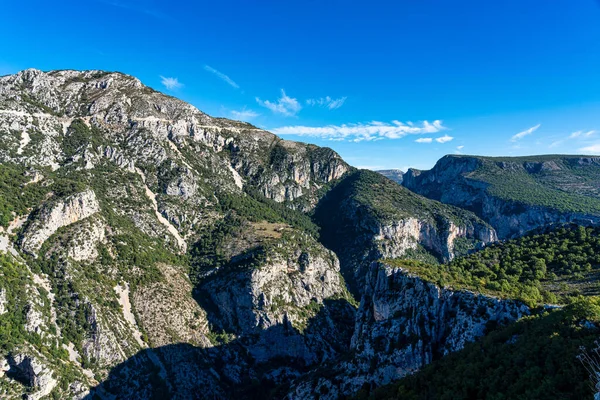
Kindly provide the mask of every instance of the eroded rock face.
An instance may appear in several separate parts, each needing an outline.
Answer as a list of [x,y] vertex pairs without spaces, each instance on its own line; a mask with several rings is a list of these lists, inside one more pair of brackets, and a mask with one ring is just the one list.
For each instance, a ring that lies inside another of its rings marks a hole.
[[287,319],[293,323],[301,323],[301,318],[296,312],[314,302],[321,304],[327,298],[344,293],[343,281],[339,272],[339,265],[334,254],[321,249],[322,254],[307,253],[298,248],[287,259],[278,253],[257,268],[228,273],[225,272],[203,284],[200,290],[211,296],[212,302],[221,308],[220,318],[224,327],[229,327],[239,334],[255,332],[281,324]]
[[[225,267],[208,278],[198,288],[199,301],[208,312],[208,318],[218,331],[222,330],[248,342],[245,346],[254,359],[261,364],[273,359],[284,357],[299,360],[306,365],[333,358],[349,345],[348,332],[339,331],[340,315],[353,319],[354,309],[347,302],[349,295],[339,271],[339,263],[336,256],[311,239],[306,238],[307,242],[303,245],[284,239],[265,251],[264,258],[259,264],[241,267]],[[323,324],[322,330],[315,329],[315,324]]]
[[34,356],[26,354],[17,354],[9,358],[8,363],[10,367],[9,372],[12,372],[33,391],[24,397],[29,400],[37,400],[49,395],[57,384],[57,380],[52,377],[53,371],[49,367],[42,363],[40,359]]
[[212,345],[206,336],[209,330],[205,312],[192,297],[192,284],[180,269],[166,265],[161,265],[160,269],[164,277],[164,281],[139,286],[132,296],[132,304],[137,312],[143,328],[147,335],[153,347],[163,346],[183,341],[202,347],[208,347]]
[[100,211],[100,206],[93,191],[87,190],[56,201],[43,206],[27,227],[21,241],[21,246],[22,250],[31,254],[36,254],[46,240],[60,228],[72,224],[90,216]]
[[301,381],[295,386],[288,399],[336,399],[343,395],[353,395],[366,383],[371,387],[388,383],[416,371],[436,358],[461,349],[467,344],[484,335],[490,326],[507,324],[529,314],[529,310],[521,301],[503,300],[467,291],[455,291],[449,288],[442,288],[411,275],[401,269],[374,262],[368,275],[366,287],[357,315],[352,345],[355,356],[352,361],[330,367],[338,372],[335,377]]
[[83,340],[82,347],[83,355],[89,359],[93,360],[102,366],[113,365],[126,359],[127,354],[123,346],[126,348],[131,344],[120,342],[117,338],[114,333],[98,313],[95,306],[89,303],[89,311],[87,317],[87,322],[90,327],[89,337]]
[[4,288],[0,288],[0,315],[4,314],[6,312],[7,298],[7,294],[5,289]]
[[403,256],[408,249],[416,249],[419,244],[441,256],[443,261],[451,261],[454,257],[455,239],[460,238],[473,238],[484,244],[492,243],[498,239],[494,230],[484,225],[457,226],[453,221],[447,221],[447,226],[442,226],[442,230],[437,224],[414,218],[408,218],[396,221],[378,227],[380,233],[375,236],[375,240],[380,241],[382,257],[389,258],[395,258]]

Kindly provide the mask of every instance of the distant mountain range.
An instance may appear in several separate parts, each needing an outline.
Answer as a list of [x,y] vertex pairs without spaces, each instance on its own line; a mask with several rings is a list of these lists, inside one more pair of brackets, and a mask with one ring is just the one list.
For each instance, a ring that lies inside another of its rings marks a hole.
[[375,171],[390,179],[400,184],[402,184],[404,172],[402,170],[398,169],[390,169],[386,170],[379,170]]

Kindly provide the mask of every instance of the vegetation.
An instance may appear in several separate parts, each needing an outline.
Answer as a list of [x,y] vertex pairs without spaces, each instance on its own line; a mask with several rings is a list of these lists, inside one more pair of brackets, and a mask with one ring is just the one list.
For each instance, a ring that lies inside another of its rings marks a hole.
[[[345,179],[339,181],[324,197],[318,206],[315,217],[319,220],[331,219],[333,224],[337,224],[339,220],[325,217],[339,213],[340,204],[352,202],[359,213],[377,220],[387,221],[404,217],[418,217],[424,219],[434,220],[436,216],[443,216],[459,224],[475,217],[469,212],[428,199],[418,195],[375,172],[366,170],[356,170],[349,173]],[[432,222],[442,223],[440,218]]]
[[413,260],[385,260],[390,264],[404,268],[426,279],[441,285],[480,291],[503,297],[517,298],[531,305],[542,303],[568,303],[572,297],[582,294],[588,295],[600,293],[600,227],[564,226],[557,229],[533,233],[520,238],[488,246],[482,250],[443,265],[429,264]]
[[26,168],[14,164],[4,163],[0,165],[0,226],[7,227],[14,218],[15,215],[20,215],[27,214],[31,208],[40,203],[48,191],[48,188],[44,187],[37,183],[27,184],[32,179],[26,175]]
[[247,187],[245,190],[245,195],[241,195],[224,192],[218,194],[219,202],[221,211],[225,213],[233,211],[238,215],[252,222],[268,221],[274,223],[281,222],[286,223],[298,229],[308,233],[317,239],[319,235],[319,227],[306,215],[301,212],[290,208],[285,204],[275,202],[274,200],[268,199],[254,189]]
[[10,256],[0,253],[0,289],[5,293],[6,299],[5,308],[6,312],[0,315],[0,352],[4,355],[13,350],[15,346],[25,341],[29,334],[24,330],[27,301],[27,294],[26,287],[30,283],[31,279],[25,268],[12,260]]
[[560,211],[596,214],[600,214],[600,202],[598,184],[600,180],[600,164],[590,165],[582,165],[576,161],[579,156],[550,156],[503,158],[478,157],[483,164],[468,178],[478,179],[491,185],[486,189],[489,193],[502,199],[515,201],[529,205],[549,207]]
[[596,341],[600,332],[600,301],[597,297],[578,300],[565,308],[522,319],[507,327],[491,333],[475,343],[466,345],[463,350],[444,357],[425,367],[420,371],[395,383],[378,389],[371,393],[366,388],[357,395],[356,399],[382,400],[387,399],[418,400],[434,399],[438,400],[483,399],[578,399],[591,398],[592,394],[588,373],[578,358],[583,349],[591,349],[597,347]]

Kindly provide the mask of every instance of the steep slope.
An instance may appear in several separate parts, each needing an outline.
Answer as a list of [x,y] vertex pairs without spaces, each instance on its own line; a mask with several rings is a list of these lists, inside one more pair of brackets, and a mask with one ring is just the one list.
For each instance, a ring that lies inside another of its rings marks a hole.
[[[511,397],[543,398],[554,390],[566,398],[577,398],[582,393],[590,394],[585,366],[578,360],[587,351],[594,357],[599,326],[598,289],[597,276],[599,263],[597,252],[600,236],[597,227],[565,226],[497,244],[444,264],[427,264],[416,260],[390,259],[373,264],[366,278],[367,282],[358,312],[351,346],[353,357],[334,364],[326,364],[297,379],[289,390],[288,398],[331,399],[356,394],[360,399],[370,394],[377,398],[484,398],[489,394],[511,393]],[[380,390],[376,388],[411,374],[416,376]],[[543,375],[544,385],[530,386]],[[503,371],[494,371],[500,364]]]
[[[586,299],[577,302],[562,309],[524,319],[501,330],[494,332],[479,342],[467,345],[465,349],[433,363],[419,372],[398,382],[371,392],[366,388],[354,398],[379,400],[390,399],[443,399],[521,398],[538,399],[552,398],[571,399],[598,398],[597,376],[583,368],[582,348],[597,348],[597,339],[600,332],[600,308],[597,299]],[[590,353],[592,363],[598,361],[597,353]]]
[[355,330],[352,340],[353,357],[334,364],[324,365],[295,381],[288,393],[288,399],[336,399],[352,395],[363,389],[370,390],[415,372],[433,361],[463,348],[467,344],[488,333],[491,329],[513,322],[530,313],[529,309],[521,302],[508,299],[500,299],[468,291],[456,290],[449,287],[441,287],[403,269],[384,263],[373,263],[367,276],[365,292],[357,314]]
[[[209,117],[190,105],[146,87],[134,78],[120,73],[28,70],[0,78],[0,248],[6,264],[18,273],[18,282],[0,286],[0,298],[11,304],[19,286],[23,303],[4,314],[10,331],[27,333],[1,337],[3,369],[0,397],[21,398],[24,392],[31,398],[85,396],[91,386],[100,391],[112,389],[111,383],[99,385],[101,381],[119,382],[114,366],[134,361],[140,399],[163,391],[188,398],[194,385],[177,365],[197,363],[194,354],[204,354],[214,366],[215,374],[196,364],[198,382],[206,382],[206,394],[235,396],[229,389],[233,383],[241,393],[256,379],[279,383],[311,364],[335,357],[348,349],[355,310],[339,272],[338,258],[315,241],[317,227],[300,210],[309,210],[316,205],[318,190],[350,169],[333,150],[287,141],[244,123]],[[229,235],[224,242],[213,245],[221,227],[231,220],[239,221],[241,241]],[[232,302],[221,301],[226,286]],[[144,381],[142,371],[149,371],[150,381]],[[234,351],[226,345],[234,340]]]
[[471,210],[494,227],[501,239],[518,236],[530,230],[552,224],[569,222],[587,224],[600,222],[600,201],[598,197],[600,184],[600,158],[589,156],[564,156],[560,155],[502,158],[451,155],[443,157],[430,171],[409,170],[404,176],[403,185],[413,191],[429,198]]
[[321,237],[326,246],[337,252],[340,258],[342,273],[355,293],[360,293],[364,285],[364,278],[371,263],[381,258],[406,256],[428,259],[451,260],[454,256],[496,240],[496,235],[493,229],[470,212],[436,202],[415,194],[375,172],[361,170],[350,173],[327,192],[318,204],[314,212],[315,220],[321,227]]

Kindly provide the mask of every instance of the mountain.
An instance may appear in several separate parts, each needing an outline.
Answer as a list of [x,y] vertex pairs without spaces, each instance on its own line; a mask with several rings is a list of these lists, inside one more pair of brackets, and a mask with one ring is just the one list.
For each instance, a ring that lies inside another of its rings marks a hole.
[[[318,366],[352,356],[357,329],[365,318],[356,299],[368,295],[371,264],[383,257],[413,257],[445,261],[497,239],[493,229],[474,214],[424,198],[375,173],[353,169],[330,149],[281,139],[250,124],[210,117],[188,104],[143,85],[138,79],[124,74],[100,71],[40,71],[31,69],[0,78],[0,353],[0,396],[4,398],[197,398],[246,398],[285,397],[295,381],[304,377]],[[365,352],[360,365],[375,359]],[[360,373],[374,382],[368,369]]]
[[[191,105],[143,85],[137,78],[115,72],[26,70],[0,79],[0,397],[10,399],[68,398],[333,399],[356,396],[439,396],[447,384],[449,397],[509,394],[535,398],[553,391],[576,398],[590,391],[585,368],[575,357],[596,352],[592,339],[600,326],[600,308],[596,305],[599,239],[596,208],[598,160],[594,157],[554,156],[513,159],[447,156],[430,172],[408,171],[402,186],[376,172],[353,168],[331,149],[281,139],[250,124],[208,116]],[[545,383],[538,392],[522,390],[524,382],[540,381],[543,370]],[[486,390],[489,377],[506,379],[506,389],[492,381]],[[504,370],[483,373],[498,361]],[[536,352],[522,359],[530,347]]]
[[331,185],[331,189],[321,198],[314,211],[314,219],[321,228],[321,237],[324,244],[339,255],[342,272],[354,293],[362,293],[365,277],[371,262],[384,258],[404,257],[430,259],[446,261],[453,259],[456,254],[461,254],[497,240],[495,231],[488,225],[470,212],[427,199],[412,192],[375,172],[364,170],[348,172],[344,179]]
[[421,171],[410,169],[404,176],[403,185],[413,191],[429,198],[470,210],[494,227],[501,239],[516,237],[530,230],[548,225],[573,222],[583,224],[598,223],[600,219],[600,157],[555,155],[522,157],[486,157],[455,155],[448,155],[439,160],[430,171]]
[[379,170],[375,171],[377,172],[391,180],[399,184],[402,184],[404,172],[402,170],[396,169],[391,169],[387,170]]

